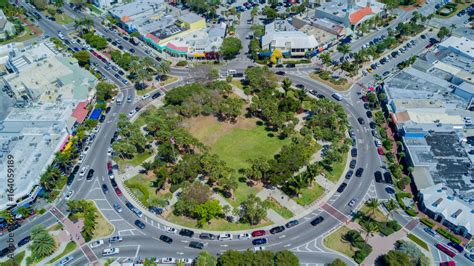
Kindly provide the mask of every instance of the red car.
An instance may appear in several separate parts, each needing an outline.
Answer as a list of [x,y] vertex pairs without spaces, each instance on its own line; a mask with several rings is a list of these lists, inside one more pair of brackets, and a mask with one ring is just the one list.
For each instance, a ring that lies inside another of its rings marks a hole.
[[456,265],[455,261],[447,261],[446,262],[442,262],[441,261],[440,266],[454,266]]
[[108,171],[112,171],[112,162],[110,161],[107,162],[107,167]]
[[115,187],[115,191],[118,196],[122,196],[122,191],[117,187]]
[[380,155],[384,155],[384,151],[382,147],[378,147],[377,150],[378,154]]
[[258,237],[263,236],[267,233],[266,232],[265,230],[255,230],[257,231],[253,231],[251,235],[253,236],[251,237]]

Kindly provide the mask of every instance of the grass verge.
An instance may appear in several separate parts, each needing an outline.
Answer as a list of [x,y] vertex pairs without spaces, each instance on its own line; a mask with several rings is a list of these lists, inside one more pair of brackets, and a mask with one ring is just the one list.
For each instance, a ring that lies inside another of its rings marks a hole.
[[[238,223],[231,223],[223,219],[212,219],[209,224],[205,224],[201,229],[205,230],[216,231],[232,231],[252,229],[267,226],[272,224],[272,222],[264,220],[258,225],[252,226],[248,224]],[[197,228],[197,222],[193,219],[188,218],[184,216],[175,216],[174,214],[170,214],[167,218],[167,221],[180,225],[192,228]]]
[[134,167],[139,165],[148,158],[153,155],[150,152],[146,151],[147,152],[136,154],[135,153],[133,159],[128,160],[126,159],[115,158],[115,160],[119,166],[119,169],[122,174],[126,169],[125,169],[127,165]]
[[12,258],[4,262],[2,262],[1,261],[0,266],[13,266],[20,265],[23,260],[25,256],[26,251],[23,251],[19,253]]
[[407,235],[408,239],[409,239],[414,242],[421,247],[426,250],[429,251],[429,249],[428,244],[421,239],[416,236],[416,235],[410,233]]
[[68,242],[63,252],[52,259],[47,263],[50,264],[51,264],[57,261],[68,254],[76,249],[77,245],[74,241],[69,241],[71,242]]
[[342,158],[341,162],[338,162],[334,163],[332,170],[333,171],[326,172],[325,177],[326,175],[326,178],[334,183],[338,183],[337,182],[341,177],[345,168],[348,157],[348,153],[345,153]]
[[346,91],[350,88],[352,84],[349,82],[344,83],[346,84],[341,85],[337,85],[332,83],[328,80],[324,80],[319,77],[318,74],[314,73],[310,73],[309,75],[312,79],[320,82],[325,84],[329,86],[335,90],[340,91]]
[[355,252],[352,248],[350,244],[350,243],[342,241],[342,237],[350,230],[347,226],[342,226],[342,227],[338,229],[329,235],[323,240],[326,247],[334,250],[344,254],[345,255],[351,258],[354,256]]
[[274,199],[275,198],[270,197],[265,201],[267,201],[271,209],[273,210],[281,216],[286,219],[289,219],[293,217],[294,215],[290,210],[283,206]]
[[312,203],[318,199],[323,195],[325,191],[323,187],[317,183],[315,181],[312,186],[313,187],[304,188],[301,192],[301,193],[300,197],[294,198],[293,199],[294,201],[300,205],[304,206],[308,205]]

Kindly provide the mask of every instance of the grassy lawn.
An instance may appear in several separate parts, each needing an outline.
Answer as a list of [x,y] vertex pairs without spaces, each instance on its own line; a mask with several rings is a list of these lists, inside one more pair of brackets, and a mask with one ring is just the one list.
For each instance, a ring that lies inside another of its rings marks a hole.
[[231,82],[231,84],[235,86],[240,89],[243,89],[243,86],[240,79],[233,79]]
[[69,24],[74,22],[74,21],[71,17],[64,13],[60,14],[59,13],[55,14],[56,23],[61,24],[59,25],[64,25]]
[[267,201],[270,205],[271,210],[272,209],[281,216],[286,219],[288,219],[292,218],[294,214],[288,209],[277,202],[274,198],[270,197],[266,199],[268,200]]
[[25,256],[25,251],[23,251],[15,255],[12,259],[6,260],[8,261],[2,262],[1,261],[0,266],[11,266],[20,265],[23,260]]
[[51,264],[57,261],[68,254],[76,249],[77,245],[74,241],[69,241],[71,242],[68,242],[63,252],[49,261],[48,264]]
[[171,75],[167,75],[167,79],[163,81],[160,81],[159,84],[161,86],[165,86],[178,80],[179,78],[176,76]]
[[[386,215],[385,215],[377,208],[374,213],[372,217],[375,220],[379,222],[384,222],[386,219]],[[360,209],[359,211],[368,216],[372,214],[372,211],[364,204]],[[357,222],[358,222],[358,219],[354,220]]]
[[421,239],[416,236],[417,235],[412,234],[408,234],[407,237],[408,238],[424,249],[428,251],[429,251],[429,249],[428,244]]
[[108,221],[102,214],[101,212],[97,211],[96,226],[94,233],[93,239],[98,239],[103,237],[108,236],[112,234],[114,229],[113,227]]
[[[230,223],[223,219],[212,219],[209,224],[205,224],[202,228],[203,230],[220,231],[233,231],[250,229],[262,227],[267,226],[273,223],[270,221],[263,221],[259,224],[254,226],[250,226],[249,224],[235,223]],[[170,214],[167,218],[167,221],[180,225],[193,228],[197,228],[197,223],[195,220],[188,218],[184,216],[175,216],[174,214]]]
[[156,192],[156,189],[152,186],[151,182],[153,182],[154,178],[143,174],[139,174],[125,181],[125,184],[138,199],[146,206],[149,204],[154,205],[158,205],[163,206],[166,200],[171,198],[172,196],[170,192],[166,192],[162,191]]
[[115,158],[114,159],[117,163],[119,165],[119,169],[121,173],[125,172],[127,164],[128,165],[134,167],[139,165],[148,158],[153,155],[148,151],[146,151],[146,152],[138,154],[134,154],[134,155],[133,159],[129,160],[125,159]]
[[237,189],[234,191],[234,195],[235,199],[234,200],[230,199],[231,198],[226,199],[229,203],[231,205],[235,208],[239,207],[241,203],[247,199],[250,194],[256,194],[258,193],[260,189],[258,189],[255,187],[250,187],[245,183],[243,183],[239,182],[238,185]]
[[16,42],[23,42],[33,38],[36,37],[36,36],[29,27],[25,25],[25,30],[19,35],[13,38],[0,43],[0,45]]
[[57,223],[53,225],[49,228],[48,227],[48,231],[55,231],[59,230],[65,226],[61,225],[63,224]]
[[296,197],[292,199],[300,205],[305,206],[310,204],[321,197],[324,193],[324,188],[315,182],[314,183],[312,187],[303,189],[301,193],[300,197]]
[[324,245],[329,248],[342,253],[351,258],[354,256],[355,252],[356,251],[352,250],[351,245],[347,243],[342,240],[342,236],[346,234],[350,229],[348,227],[344,226],[327,236],[324,240]]
[[341,85],[337,85],[332,83],[328,80],[324,80],[319,77],[318,74],[312,73],[309,74],[310,78],[311,78],[325,84],[329,86],[335,90],[340,91],[346,91],[350,88],[352,84],[349,82],[344,83],[346,84]]
[[345,153],[342,158],[341,162],[338,162],[334,163],[332,171],[328,172],[325,173],[326,178],[334,183],[337,183],[343,173],[344,169],[345,169],[347,158],[348,160],[348,153]]

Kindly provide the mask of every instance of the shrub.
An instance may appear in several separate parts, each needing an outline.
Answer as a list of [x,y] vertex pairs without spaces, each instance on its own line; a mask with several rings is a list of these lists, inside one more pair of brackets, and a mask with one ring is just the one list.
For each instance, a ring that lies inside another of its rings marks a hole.
[[437,228],[436,231],[437,232],[441,235],[450,240],[458,244],[459,244],[461,243],[461,239],[455,236],[451,233],[445,229],[441,227],[439,228]]
[[427,243],[422,240],[416,236],[410,233],[410,234],[407,235],[408,238],[426,250],[429,251],[429,249]]
[[392,228],[386,226],[384,227],[379,227],[379,232],[384,235],[387,236],[388,236],[395,232]]
[[430,228],[433,228],[435,225],[435,223],[429,219],[425,217],[423,218],[421,218],[420,221],[424,224]]
[[418,212],[412,209],[405,209],[405,212],[409,215],[413,217],[417,216]]
[[188,62],[186,61],[181,61],[177,62],[176,66],[186,66]]
[[356,251],[353,258],[356,263],[362,263],[367,256],[371,253],[372,249],[373,248],[369,245],[365,243],[364,243],[363,248],[359,249],[361,250]]

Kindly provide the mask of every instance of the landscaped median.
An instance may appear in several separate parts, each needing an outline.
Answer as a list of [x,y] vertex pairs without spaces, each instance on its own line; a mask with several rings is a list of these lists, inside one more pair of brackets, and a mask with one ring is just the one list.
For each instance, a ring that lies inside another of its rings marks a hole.
[[362,263],[367,256],[372,252],[372,247],[364,241],[363,237],[355,230],[350,230],[347,226],[343,226],[338,229],[326,237],[323,241],[324,245],[328,248],[332,249],[341,253],[353,259],[357,263]]

